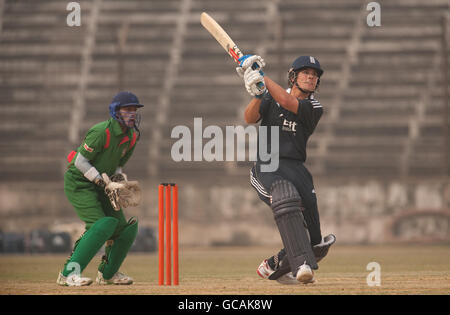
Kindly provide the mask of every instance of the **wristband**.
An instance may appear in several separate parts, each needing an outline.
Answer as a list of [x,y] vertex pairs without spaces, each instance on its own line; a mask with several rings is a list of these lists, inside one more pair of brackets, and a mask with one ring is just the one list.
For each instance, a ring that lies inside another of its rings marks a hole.
[[99,173],[98,171],[95,167],[91,167],[88,171],[83,174],[84,176],[92,182],[98,175],[99,177]]

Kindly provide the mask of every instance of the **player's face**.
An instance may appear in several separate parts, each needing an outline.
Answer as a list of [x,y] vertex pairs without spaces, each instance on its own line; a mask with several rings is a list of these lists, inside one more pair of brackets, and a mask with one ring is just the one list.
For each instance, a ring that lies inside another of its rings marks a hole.
[[136,122],[136,116],[137,107],[135,106],[128,106],[120,108],[119,113],[123,121],[124,125],[130,128],[134,127]]
[[313,92],[315,89],[317,84],[318,78],[319,78],[316,70],[311,68],[306,68],[299,71],[297,78],[297,82],[302,89]]

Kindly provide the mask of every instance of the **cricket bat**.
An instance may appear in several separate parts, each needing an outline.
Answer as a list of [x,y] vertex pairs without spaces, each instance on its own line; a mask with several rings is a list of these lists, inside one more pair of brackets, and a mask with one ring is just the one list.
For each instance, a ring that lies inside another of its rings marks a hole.
[[225,31],[210,15],[205,12],[203,12],[200,19],[202,25],[219,43],[236,62],[239,63],[238,59],[244,55],[237,46]]
[[[240,63],[239,59],[244,55],[238,47],[230,37],[225,31],[210,15],[205,12],[203,12],[200,19],[202,25],[219,43],[235,61],[236,63]],[[265,89],[265,84],[262,82],[258,82],[257,87],[261,90]],[[252,66],[252,69],[255,70],[259,69],[259,65],[255,62]]]

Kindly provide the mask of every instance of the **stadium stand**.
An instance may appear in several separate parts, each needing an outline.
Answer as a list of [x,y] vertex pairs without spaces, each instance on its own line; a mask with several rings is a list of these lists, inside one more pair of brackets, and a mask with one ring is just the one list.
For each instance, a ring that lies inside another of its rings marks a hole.
[[108,117],[107,105],[118,90],[132,90],[146,106],[142,111],[141,142],[129,166],[130,175],[138,179],[155,178],[189,179],[202,181],[223,175],[231,180],[247,180],[249,163],[217,162],[175,163],[170,157],[171,146],[177,140],[169,138],[175,125],[192,126],[195,117],[203,117],[203,126],[216,125],[222,128],[231,125],[244,125],[242,111],[249,98],[234,70],[233,61],[200,25],[199,16],[202,11],[210,12],[245,52],[262,54],[268,63],[267,74],[286,85],[286,73],[295,56],[307,54],[317,56],[326,71],[317,97],[326,109],[317,131],[310,140],[308,165],[315,176],[389,176],[439,176],[442,168],[442,116],[440,18],[449,9],[448,0],[419,1],[415,0],[379,1],[382,6],[382,28],[366,26],[366,2],[361,0],[322,0],[313,2],[304,0],[243,1],[171,0],[109,0],[79,1],[82,11],[82,27],[66,26],[67,9],[64,1],[3,0],[0,40],[0,103],[3,110],[0,127],[4,135],[0,141],[0,172],[2,182],[61,181],[67,153],[77,145],[89,126]]

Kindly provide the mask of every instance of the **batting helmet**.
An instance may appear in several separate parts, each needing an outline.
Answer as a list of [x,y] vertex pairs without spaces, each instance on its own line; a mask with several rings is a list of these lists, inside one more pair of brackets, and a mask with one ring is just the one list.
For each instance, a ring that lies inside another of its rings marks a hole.
[[320,65],[319,61],[315,58],[311,56],[299,56],[293,63],[290,70],[295,71],[295,72],[300,70],[304,68],[312,68],[316,70],[318,74],[319,78],[320,78],[324,71],[323,70]]
[[301,56],[295,59],[290,68],[288,72],[288,83],[290,88],[295,84],[298,88],[302,90],[298,85],[296,81],[297,81],[297,76],[299,71],[305,68],[311,68],[316,70],[318,75],[318,80],[316,86],[316,90],[320,83],[320,78],[324,72],[319,62],[315,57],[311,56]]

